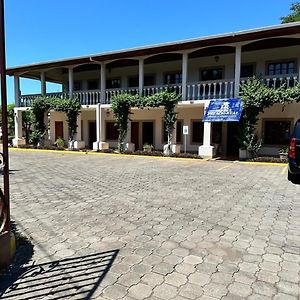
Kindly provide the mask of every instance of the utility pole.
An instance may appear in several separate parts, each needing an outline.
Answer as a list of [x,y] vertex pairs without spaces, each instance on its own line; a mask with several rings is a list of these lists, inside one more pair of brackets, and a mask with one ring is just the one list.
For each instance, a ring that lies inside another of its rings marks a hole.
[[10,212],[9,189],[9,165],[8,142],[8,132],[7,109],[7,100],[6,77],[6,67],[5,44],[5,32],[4,9],[4,0],[0,0],[0,73],[1,77],[0,81],[1,85],[1,94],[2,116],[2,128],[3,150],[2,156],[3,170],[3,194],[1,191],[0,208],[2,205],[3,223],[0,227],[4,226],[0,232],[0,241],[2,248],[3,252],[0,256],[2,256],[0,263],[4,264],[8,263],[11,257],[10,242]]

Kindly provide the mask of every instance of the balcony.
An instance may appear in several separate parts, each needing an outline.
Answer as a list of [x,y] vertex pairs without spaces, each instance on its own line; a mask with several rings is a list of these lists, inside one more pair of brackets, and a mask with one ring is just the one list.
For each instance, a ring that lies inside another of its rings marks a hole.
[[[234,80],[227,79],[226,80],[194,82],[186,84],[186,98],[181,101],[190,101],[214,99],[222,99],[234,97]],[[96,90],[76,91],[73,93],[73,97],[78,99],[82,105],[95,105],[99,103],[106,104],[110,104],[113,96],[124,93],[137,94],[140,92],[137,86],[132,88],[128,88],[106,89],[104,101],[101,98],[101,90]],[[288,76],[266,76],[261,80],[269,87],[278,87],[283,83],[288,87],[294,86],[298,81],[298,74],[292,74]],[[178,94],[182,93],[182,84],[171,84],[169,85],[165,85],[145,86],[143,89],[143,95],[148,96],[166,90],[174,91]],[[41,96],[41,94],[30,94],[28,95],[21,95],[19,99],[19,106],[24,107],[30,107],[34,99]],[[69,96],[69,94],[65,92],[59,92],[55,93],[47,93],[46,96],[49,97],[65,98]],[[245,82],[247,78],[241,78],[241,85]]]

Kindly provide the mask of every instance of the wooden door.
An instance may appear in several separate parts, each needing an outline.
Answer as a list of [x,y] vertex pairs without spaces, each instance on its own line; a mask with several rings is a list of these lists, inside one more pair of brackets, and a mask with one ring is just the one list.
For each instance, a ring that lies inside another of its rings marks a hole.
[[139,148],[139,123],[137,122],[131,122],[131,142],[135,144],[135,150],[138,150]]
[[96,123],[95,121],[91,121],[90,123],[89,121],[89,148],[92,149],[93,147],[93,142],[96,142],[97,139],[96,134]]
[[64,138],[63,126],[63,122],[61,121],[55,121],[55,141],[59,138]]
[[146,144],[152,145],[155,146],[154,143],[154,129],[153,122],[143,122],[142,132],[143,134],[143,145]]

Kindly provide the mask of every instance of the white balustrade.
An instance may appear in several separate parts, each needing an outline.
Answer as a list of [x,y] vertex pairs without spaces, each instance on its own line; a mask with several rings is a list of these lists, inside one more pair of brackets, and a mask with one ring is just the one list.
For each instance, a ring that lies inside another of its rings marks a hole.
[[262,81],[269,87],[273,88],[277,88],[281,86],[286,87],[292,87],[296,85],[299,81],[298,74],[292,74],[288,75],[281,75],[267,76],[263,77]]
[[215,81],[207,82],[209,81],[192,83],[187,84],[187,99],[183,99],[183,101],[187,100],[188,101],[198,100],[211,99],[216,99],[216,98],[220,99],[233,97],[234,80],[230,80],[228,81]]
[[[211,99],[217,99],[232,98],[234,95],[234,80],[229,79],[227,80],[207,81],[187,83],[186,98],[182,101],[189,101]],[[276,88],[281,86],[290,87],[294,86],[299,82],[299,78],[298,74],[289,74],[291,75],[266,76],[261,79],[267,87]],[[89,90],[85,91],[73,91],[73,97],[78,99],[82,105],[95,105],[101,102],[101,90]],[[176,92],[178,94],[182,93],[182,84],[170,84],[168,85],[163,85],[145,86],[143,89],[143,95],[147,96],[167,90]],[[125,93],[136,95],[139,95],[139,90],[137,86],[132,88],[128,88],[106,89],[105,94],[105,104],[110,104],[113,96]],[[21,95],[19,100],[20,106],[27,107],[31,106],[34,99],[41,96],[41,94],[30,94],[28,95]],[[62,92],[46,93],[46,97],[64,98],[68,98],[68,93]],[[244,84],[247,79],[242,77],[239,84]]]

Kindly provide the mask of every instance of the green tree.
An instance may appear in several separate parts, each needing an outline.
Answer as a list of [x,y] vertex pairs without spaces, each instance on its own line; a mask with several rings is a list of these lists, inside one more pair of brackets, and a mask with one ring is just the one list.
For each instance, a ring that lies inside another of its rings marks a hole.
[[127,133],[127,131],[129,116],[131,113],[130,111],[131,107],[135,107],[137,102],[137,97],[138,96],[125,93],[113,96],[112,101],[112,106],[111,106],[115,119],[116,124],[118,131],[118,151],[122,153],[125,149],[124,141]]
[[31,111],[29,110],[27,110],[22,112],[22,126],[25,131],[25,136],[26,144],[29,144],[30,140],[30,136],[32,132],[33,116]]
[[14,109],[15,105],[13,104],[8,104],[7,107],[7,116],[8,132],[9,142],[11,142],[14,137],[14,131],[15,127],[14,120]]
[[291,4],[290,9],[291,12],[287,16],[281,17],[281,22],[283,23],[287,23],[296,22],[300,21],[300,3],[298,2],[294,2],[296,3]]

